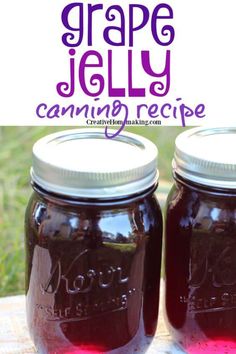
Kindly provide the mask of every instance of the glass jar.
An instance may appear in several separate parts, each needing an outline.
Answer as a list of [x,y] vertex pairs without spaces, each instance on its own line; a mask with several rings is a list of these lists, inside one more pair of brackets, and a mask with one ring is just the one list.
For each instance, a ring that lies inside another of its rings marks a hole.
[[157,184],[158,172],[156,166],[157,150],[154,144],[142,137],[128,133],[123,133],[114,139],[106,139],[102,130],[79,129],[53,134],[38,141],[33,148],[32,184],[34,191],[27,208],[25,225],[26,243],[26,285],[28,326],[36,347],[40,353],[103,353],[114,349],[119,353],[126,353],[146,345],[146,337],[154,335],[157,323],[161,256],[162,220],[160,208],[154,194]]
[[180,134],[176,140],[176,150],[173,165],[175,183],[169,195],[167,203],[165,241],[165,280],[166,286],[165,305],[166,319],[168,326],[175,341],[190,354],[236,353],[236,157],[235,153],[236,143],[236,128],[216,128],[212,129],[196,128]]

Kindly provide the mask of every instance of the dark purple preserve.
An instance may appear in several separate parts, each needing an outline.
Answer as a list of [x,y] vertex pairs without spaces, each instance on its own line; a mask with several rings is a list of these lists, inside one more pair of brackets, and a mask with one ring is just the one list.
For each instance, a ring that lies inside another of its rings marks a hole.
[[173,162],[175,183],[168,198],[166,217],[165,263],[166,281],[166,315],[167,323],[174,339],[189,354],[231,354],[236,353],[236,153],[236,128],[218,128],[210,129],[196,128],[183,133],[177,138],[175,157]]
[[38,352],[54,354],[67,353],[105,353],[111,351],[115,353],[141,353],[147,342],[147,337],[152,337],[156,330],[158,311],[161,254],[162,220],[160,208],[154,193],[159,175],[156,167],[157,150],[154,144],[142,137],[128,133],[123,133],[113,139],[106,139],[102,130],[79,129],[53,134],[38,141],[33,147],[33,165],[31,173],[34,192],[30,200],[26,213],[26,285],[28,326]]

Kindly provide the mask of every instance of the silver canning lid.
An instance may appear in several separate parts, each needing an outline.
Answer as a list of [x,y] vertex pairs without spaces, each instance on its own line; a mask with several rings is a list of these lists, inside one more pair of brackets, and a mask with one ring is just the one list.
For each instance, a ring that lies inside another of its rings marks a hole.
[[156,146],[149,140],[141,136],[125,132],[112,139],[106,139],[104,129],[75,129],[49,135],[37,141],[33,147],[33,165],[31,169],[31,176],[33,181],[47,191],[63,195],[74,196],[86,198],[102,198],[125,197],[145,190],[152,186],[156,183],[158,178],[157,159],[158,152]]
[[172,164],[173,166],[174,172],[186,179],[197,183],[213,187],[235,189],[236,187],[236,127],[218,127],[216,128],[196,128],[188,130],[181,134],[176,138],[174,159]]

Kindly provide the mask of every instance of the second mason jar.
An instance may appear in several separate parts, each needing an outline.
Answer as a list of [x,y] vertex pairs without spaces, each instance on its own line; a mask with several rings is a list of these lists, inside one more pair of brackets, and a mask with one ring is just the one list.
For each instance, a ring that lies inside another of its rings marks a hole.
[[166,284],[166,315],[167,323],[173,337],[188,353],[193,354],[207,353],[211,354],[228,353],[236,353],[236,153],[236,128],[194,128],[179,135],[176,140],[176,148],[173,163],[173,170],[175,182],[168,198],[166,217],[165,262]]
[[82,129],[62,132],[50,135],[38,141],[33,147],[33,166],[31,172],[33,191],[26,213],[26,286],[28,327],[39,353],[102,353],[116,349],[118,354],[136,351],[140,352],[146,337],[154,335],[157,324],[161,255],[162,221],[161,212],[154,193],[158,183],[157,152],[155,145],[143,137],[128,133],[123,133],[113,139],[105,138],[103,130],[87,130]]

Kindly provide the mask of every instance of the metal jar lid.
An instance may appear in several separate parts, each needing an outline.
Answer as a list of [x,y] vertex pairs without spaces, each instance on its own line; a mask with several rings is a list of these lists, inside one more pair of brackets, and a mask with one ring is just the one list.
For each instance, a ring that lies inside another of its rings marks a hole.
[[230,189],[236,189],[236,127],[218,127],[216,128],[196,128],[188,130],[178,136],[175,143],[175,153],[172,165],[175,173],[186,179],[200,184],[219,188]]
[[31,169],[31,175],[33,182],[42,187],[44,190],[62,195],[86,198],[100,198],[104,199],[118,197],[125,197],[146,190],[155,184],[158,178],[157,161],[158,152],[156,146],[149,140],[141,136],[125,132],[112,139],[106,139],[104,129],[75,129],[49,135],[37,141],[33,147],[33,165]]

